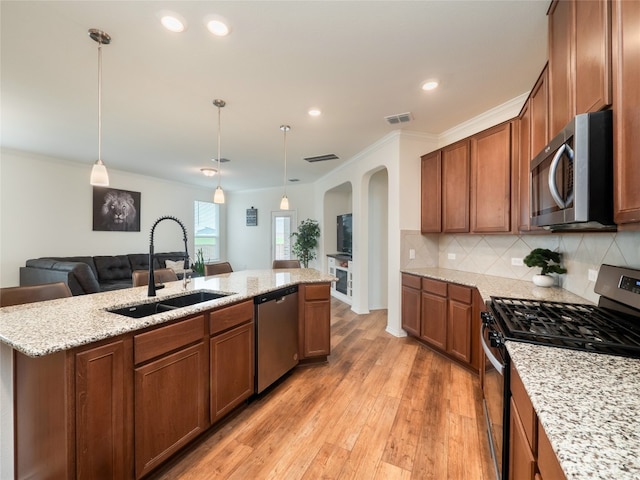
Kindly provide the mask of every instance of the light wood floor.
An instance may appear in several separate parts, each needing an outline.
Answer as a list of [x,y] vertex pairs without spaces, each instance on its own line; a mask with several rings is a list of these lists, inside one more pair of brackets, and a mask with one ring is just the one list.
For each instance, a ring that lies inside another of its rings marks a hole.
[[210,434],[198,445],[155,476],[161,479],[242,479],[426,479],[495,480],[484,426],[478,377],[408,338],[397,338],[385,332],[386,311],[377,311],[367,315],[355,315],[345,303],[334,300],[332,306],[332,354],[327,365],[297,368],[266,395],[254,401]]

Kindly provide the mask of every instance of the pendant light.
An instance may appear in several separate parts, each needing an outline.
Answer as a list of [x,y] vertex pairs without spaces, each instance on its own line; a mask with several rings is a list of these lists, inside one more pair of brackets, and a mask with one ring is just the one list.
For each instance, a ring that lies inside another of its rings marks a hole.
[[102,132],[102,51],[102,45],[107,45],[111,43],[111,38],[107,33],[97,29],[89,29],[88,33],[91,38],[98,43],[98,158],[92,169],[90,179],[90,184],[94,186],[109,186],[109,179],[107,170],[101,158]]
[[226,101],[219,99],[213,100],[213,105],[218,108],[218,124],[217,145],[218,143],[217,152],[217,158],[218,166],[217,170],[218,180],[218,184],[214,194],[214,203],[219,204],[224,204],[225,200],[224,193],[221,187],[221,172],[220,163],[221,159],[220,146],[220,142],[221,120],[220,109],[226,105]]
[[289,210],[289,203],[288,198],[286,194],[287,172],[287,143],[286,141],[287,133],[292,128],[288,125],[281,125],[280,128],[284,133],[284,176],[283,181],[284,193],[280,205],[280,210]]

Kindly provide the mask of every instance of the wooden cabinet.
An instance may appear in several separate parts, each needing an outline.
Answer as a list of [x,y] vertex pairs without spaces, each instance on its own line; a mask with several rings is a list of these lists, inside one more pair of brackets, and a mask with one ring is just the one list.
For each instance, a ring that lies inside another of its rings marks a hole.
[[401,316],[402,328],[409,334],[416,336],[420,336],[421,302],[421,278],[413,275],[402,274],[402,289]]
[[469,140],[465,139],[442,149],[441,153],[442,173],[442,233],[464,233],[469,232],[470,184],[470,153]]
[[130,384],[131,378],[131,340],[127,339],[110,343],[77,353],[75,357],[76,384],[75,389],[76,457],[76,479],[110,478],[115,479],[131,478],[132,470],[132,400]]
[[406,274],[402,274],[402,325],[406,332],[463,364],[477,371],[479,367],[480,357],[480,344],[473,339],[479,339],[480,320],[479,315],[481,301],[477,292],[470,288],[442,281]]
[[421,233],[438,233],[442,231],[442,183],[441,160],[442,152],[439,150],[421,157]]
[[479,233],[509,232],[511,228],[511,205],[512,177],[512,161],[511,122],[507,122],[472,136],[470,141],[471,151],[471,208],[470,215],[472,232]]
[[549,11],[549,31],[550,137],[554,137],[571,119],[576,114],[598,111],[611,104],[611,2],[607,0],[581,1],[573,0],[555,0],[551,5]]
[[550,127],[549,134],[551,138],[561,131],[574,115],[575,109],[573,101],[573,92],[574,74],[572,52],[572,47],[574,35],[574,4],[573,0],[557,0],[552,3],[549,11],[548,26],[549,50],[549,89]]
[[640,88],[640,42],[637,37],[640,30],[640,2],[632,1],[614,0],[613,5],[613,89],[614,97],[613,120],[614,142],[614,221],[620,226],[637,228],[640,221],[640,169],[637,162],[640,157]]
[[420,338],[424,340],[428,343],[444,351],[448,350],[447,349],[447,284],[448,283],[424,278],[422,280],[422,294],[421,325]]
[[543,428],[538,419],[535,411],[516,368],[511,364],[510,369],[510,389],[511,393],[510,408],[510,420],[509,457],[508,478],[514,480],[566,480],[565,476]]
[[137,366],[134,371],[135,383],[135,477],[141,478],[162,463],[178,450],[207,429],[209,425],[209,379],[208,342],[204,343],[205,331],[205,317],[202,315],[134,336],[135,357]]
[[330,353],[330,283],[321,283],[317,284],[300,284],[299,289],[299,360],[324,360]]
[[214,423],[251,396],[254,392],[254,345],[255,339],[253,315],[254,308],[253,302],[249,301],[215,311],[210,314],[210,332],[215,333],[210,340],[210,421]]
[[549,142],[549,118],[548,95],[548,63],[537,80],[531,92],[529,101],[530,109],[530,121],[529,142],[527,142],[528,156],[527,162],[530,163],[531,159],[535,158]]

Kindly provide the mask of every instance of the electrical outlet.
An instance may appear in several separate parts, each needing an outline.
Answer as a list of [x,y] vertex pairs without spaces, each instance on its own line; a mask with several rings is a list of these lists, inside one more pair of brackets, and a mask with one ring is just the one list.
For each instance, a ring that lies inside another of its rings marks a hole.
[[598,270],[593,269],[589,269],[588,272],[588,280],[592,282],[597,282]]
[[411,248],[410,250],[409,248],[409,259],[415,259],[415,249]]
[[518,258],[515,257],[511,258],[511,265],[514,266],[523,266],[523,260],[522,258]]
[[448,260],[455,260],[456,258],[456,254],[454,253],[448,253]]

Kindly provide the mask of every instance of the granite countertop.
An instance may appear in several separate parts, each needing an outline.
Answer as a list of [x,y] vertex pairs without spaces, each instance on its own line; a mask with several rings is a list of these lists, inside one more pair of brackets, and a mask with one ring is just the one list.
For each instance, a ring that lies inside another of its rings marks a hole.
[[635,480],[640,479],[640,360],[516,342],[507,342],[507,349],[529,395],[535,410],[568,479]]
[[[599,480],[640,480],[640,360],[608,355],[508,341],[506,345],[512,362],[518,371],[536,412],[568,480],[586,479]],[[549,288],[536,287],[531,282],[438,268],[405,269],[402,272],[478,288],[483,300],[489,300],[491,296],[498,296],[578,303],[592,303],[579,296],[557,287]]]
[[[185,290],[181,281],[166,283],[164,288],[157,291],[157,296],[153,298],[147,297],[147,286],[126,289],[9,307],[0,308],[0,341],[29,356],[37,357],[72,348],[190,315],[203,311],[249,299],[261,294],[291,285],[335,281],[335,277],[325,274],[313,269],[280,269],[276,270],[249,270],[192,279]],[[142,302],[151,302],[156,300],[202,290],[231,294],[224,297],[171,311],[136,319],[109,312],[105,309],[130,306]]]

